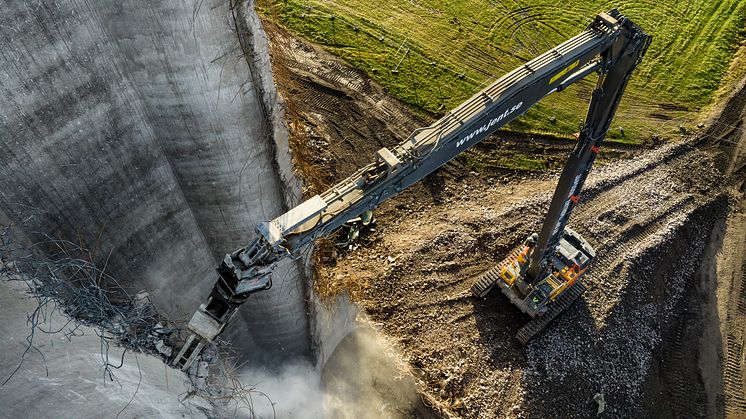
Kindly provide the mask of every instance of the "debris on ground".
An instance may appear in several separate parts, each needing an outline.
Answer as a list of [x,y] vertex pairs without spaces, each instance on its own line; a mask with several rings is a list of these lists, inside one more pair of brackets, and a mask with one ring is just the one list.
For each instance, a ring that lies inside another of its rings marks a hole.
[[[320,247],[315,288],[350,292],[384,334],[397,340],[416,377],[421,394],[456,417],[589,417],[595,412],[621,417],[654,415],[665,406],[675,406],[674,411],[697,415],[696,401],[705,389],[694,380],[685,383],[681,365],[662,375],[662,381],[651,380],[662,361],[661,350],[681,347],[683,337],[678,328],[695,285],[694,279],[716,223],[728,215],[731,199],[718,150],[701,148],[698,137],[676,138],[666,143],[660,139],[636,148],[607,144],[605,159],[592,172],[570,225],[594,245],[599,255],[587,274],[588,293],[525,349],[515,341],[514,334],[528,319],[497,292],[483,300],[470,297],[472,281],[538,228],[550,200],[559,164],[544,172],[506,170],[489,164],[495,155],[507,155],[518,150],[564,158],[574,144],[562,140],[514,138],[509,132],[474,148],[376,210],[377,229],[356,251],[331,254]],[[423,122],[381,91],[367,76],[267,23],[281,92],[287,97],[292,127],[305,127],[293,133],[296,152],[311,148],[299,165],[310,184],[308,191],[322,190],[367,162],[377,149],[398,143]],[[692,396],[689,400],[679,397],[651,399],[650,395],[668,387],[678,388],[686,385]],[[600,394],[593,398],[577,398],[577,394]]]
[[598,416],[602,414],[604,412],[605,408],[605,402],[603,393],[596,393],[593,398],[593,399],[598,405],[598,407],[596,415]]

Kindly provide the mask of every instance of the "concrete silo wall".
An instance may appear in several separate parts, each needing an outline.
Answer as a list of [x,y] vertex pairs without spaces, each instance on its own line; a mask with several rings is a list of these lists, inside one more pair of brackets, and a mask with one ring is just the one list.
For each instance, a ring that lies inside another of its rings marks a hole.
[[[35,240],[40,232],[88,244],[110,273],[134,291],[148,289],[154,302],[174,320],[185,320],[208,293],[215,279],[214,266],[225,253],[245,245],[254,237],[254,224],[277,215],[298,198],[298,188],[290,169],[286,138],[271,78],[265,39],[251,5],[245,2],[232,9],[227,1],[72,0],[68,1],[6,1],[0,19],[0,209]],[[292,356],[311,352],[304,284],[296,264],[289,262],[278,268],[274,288],[245,306],[228,331],[234,343],[256,354]],[[234,17],[240,22],[238,37]]]

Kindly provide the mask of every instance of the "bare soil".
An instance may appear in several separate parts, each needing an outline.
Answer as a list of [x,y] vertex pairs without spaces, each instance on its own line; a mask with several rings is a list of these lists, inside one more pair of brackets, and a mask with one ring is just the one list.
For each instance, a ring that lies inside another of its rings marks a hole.
[[[744,391],[744,346],[746,305],[743,194],[745,136],[742,127],[746,91],[739,89],[721,114],[696,136],[653,148],[633,149],[618,144],[610,147],[592,173],[570,224],[594,245],[599,255],[586,276],[588,289],[583,298],[526,347],[519,346],[513,335],[528,320],[497,291],[483,300],[471,297],[469,289],[476,279],[540,226],[558,174],[556,167],[542,172],[517,171],[486,165],[477,172],[469,162],[483,157],[521,152],[555,156],[560,163],[573,143],[549,138],[524,139],[499,134],[385,204],[376,212],[376,228],[365,235],[361,247],[351,253],[335,248],[333,239],[319,247],[315,288],[323,293],[348,291],[384,334],[398,343],[416,378],[417,389],[438,415],[469,417],[596,417],[596,394],[604,395],[606,417],[696,417],[746,414]],[[308,181],[307,193],[315,194],[369,161],[377,149],[400,142],[413,129],[429,122],[429,117],[411,113],[359,72],[265,21],[271,41],[276,80],[287,105],[296,165]]]

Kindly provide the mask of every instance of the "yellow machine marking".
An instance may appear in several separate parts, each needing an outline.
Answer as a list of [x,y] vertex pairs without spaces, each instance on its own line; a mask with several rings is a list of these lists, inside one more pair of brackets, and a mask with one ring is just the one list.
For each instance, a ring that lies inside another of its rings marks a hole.
[[568,66],[555,75],[550,79],[549,84],[553,83],[565,75],[570,71],[575,68],[579,65],[579,60],[578,60]]
[[560,293],[564,291],[566,287],[564,285],[557,288],[551,292],[550,297],[551,300],[555,300]]
[[498,265],[502,268],[499,275],[508,286],[512,286],[515,281],[516,281],[521,270],[521,265],[526,263],[528,260],[526,256],[529,248],[524,248],[522,252],[520,248],[515,250]]
[[558,295],[566,288],[566,282],[559,281],[559,278],[557,278],[553,275],[550,275],[547,279],[547,281],[553,289],[550,295],[550,299],[555,300]]
[[503,268],[501,273],[499,274],[508,285],[512,285],[516,280],[517,278],[511,267],[508,266]]

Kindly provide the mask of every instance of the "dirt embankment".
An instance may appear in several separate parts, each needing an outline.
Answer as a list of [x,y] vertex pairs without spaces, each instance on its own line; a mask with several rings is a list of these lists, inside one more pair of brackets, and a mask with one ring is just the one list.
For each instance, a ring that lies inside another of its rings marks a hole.
[[[716,265],[714,276],[731,268],[732,293],[721,290],[704,271],[720,258],[725,244],[743,230],[743,221],[728,234],[712,233],[722,230],[735,196],[742,192],[743,163],[732,164],[731,140],[743,145],[741,124],[743,106],[727,120],[720,120],[697,139],[688,139],[643,152],[613,146],[602,165],[594,170],[570,224],[595,246],[599,255],[586,276],[589,290],[579,302],[525,349],[512,338],[527,319],[498,292],[483,300],[471,298],[468,290],[476,278],[539,227],[553,190],[556,169],[540,173],[512,171],[493,167],[475,172],[468,159],[486,155],[510,155],[514,151],[565,154],[571,145],[544,139],[494,138],[435,173],[377,210],[377,230],[368,235],[362,247],[349,253],[326,250],[318,267],[317,289],[348,290],[384,333],[400,343],[423,396],[447,414],[468,417],[595,417],[595,394],[603,395],[607,417],[659,415],[682,416],[742,412],[736,387],[743,384],[743,317],[737,302],[725,304],[713,314],[711,302],[722,304],[724,298],[743,294],[741,253],[730,254],[731,262]],[[424,121],[390,98],[362,74],[267,23],[273,50],[273,60],[280,90],[287,101],[296,161],[309,182],[308,191],[315,193],[370,161],[376,149],[397,143]],[[722,381],[717,350],[742,363]],[[726,323],[722,343],[691,345],[691,341],[712,342],[702,337],[721,329],[711,316]],[[737,127],[727,135],[716,131],[725,124]]]

